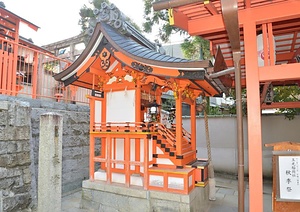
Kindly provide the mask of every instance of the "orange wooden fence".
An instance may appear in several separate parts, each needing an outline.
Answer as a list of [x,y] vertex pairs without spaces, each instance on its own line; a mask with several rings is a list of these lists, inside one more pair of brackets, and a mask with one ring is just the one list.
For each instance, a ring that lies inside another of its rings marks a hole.
[[85,95],[90,94],[89,90],[73,86],[68,86],[66,87],[62,84],[54,80],[53,75],[54,75],[60,72],[70,65],[71,61],[64,60],[53,55],[46,51],[41,51],[41,47],[33,48],[0,38],[0,94],[13,96],[26,97],[36,99],[43,99],[60,102],[71,103],[82,103],[86,104],[89,102]]

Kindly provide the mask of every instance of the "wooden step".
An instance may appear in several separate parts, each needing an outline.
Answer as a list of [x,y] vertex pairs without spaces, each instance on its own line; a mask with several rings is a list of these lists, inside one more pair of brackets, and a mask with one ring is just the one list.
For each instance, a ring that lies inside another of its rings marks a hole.
[[154,167],[165,169],[175,169],[178,167],[176,165],[162,164],[153,164],[153,168]]
[[192,151],[185,152],[181,155],[176,155],[176,159],[183,159],[188,157],[194,154],[196,154],[196,150],[190,150]]
[[[166,154],[153,154],[153,158],[164,158],[172,160],[171,159],[170,157],[173,157],[174,158],[176,154],[174,153],[176,152],[169,152],[169,154],[164,153]],[[170,154],[171,153],[173,154]]]

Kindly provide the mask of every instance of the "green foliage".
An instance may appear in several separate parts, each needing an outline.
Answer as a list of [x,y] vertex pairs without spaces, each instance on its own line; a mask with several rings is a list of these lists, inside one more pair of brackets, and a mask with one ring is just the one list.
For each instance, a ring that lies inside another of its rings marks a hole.
[[56,61],[51,61],[43,64],[44,69],[45,71],[54,72],[56,71],[58,64],[59,66],[59,61],[55,60]]
[[165,98],[167,99],[162,99],[162,109],[166,111],[170,111],[172,107],[173,109],[175,106],[175,99],[173,98]]
[[[274,102],[292,102],[299,101],[300,97],[300,87],[295,85],[293,86],[280,86],[274,87]],[[285,117],[289,119],[290,120],[294,119],[295,115],[299,115],[300,113],[300,108],[282,108],[281,110],[280,108],[278,113],[281,113],[285,115]]]
[[187,39],[185,39],[184,43],[181,44],[181,47],[185,58],[192,59],[192,60],[207,59],[211,58],[211,57],[209,49],[209,41],[206,40],[201,37],[197,36],[193,37],[191,37]]
[[143,31],[147,33],[152,33],[152,30],[154,26],[159,26],[159,38],[164,42],[168,42],[171,35],[171,34],[179,32],[181,34],[186,34],[186,32],[181,30],[180,29],[170,25],[169,22],[169,18],[167,10],[155,11],[153,11],[152,4],[155,0],[144,0],[144,17],[145,21],[143,24]]
[[6,7],[3,1],[0,1],[0,7],[5,8]]

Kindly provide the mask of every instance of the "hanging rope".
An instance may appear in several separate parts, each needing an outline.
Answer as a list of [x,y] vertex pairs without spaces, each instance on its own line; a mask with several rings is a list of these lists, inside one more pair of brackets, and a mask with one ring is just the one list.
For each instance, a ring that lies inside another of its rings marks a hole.
[[211,153],[210,138],[209,133],[208,118],[207,114],[206,109],[204,109],[204,113],[205,127],[206,143],[207,148],[208,162],[211,163],[212,161]]
[[206,111],[207,109],[207,103],[205,99],[204,98],[203,103],[204,109],[203,107],[204,115],[205,127],[206,141],[208,160],[208,169],[209,187],[209,199],[212,200],[216,200],[216,187],[215,189],[216,184],[214,176],[214,170],[212,161],[211,150],[211,145],[209,133],[208,116]]

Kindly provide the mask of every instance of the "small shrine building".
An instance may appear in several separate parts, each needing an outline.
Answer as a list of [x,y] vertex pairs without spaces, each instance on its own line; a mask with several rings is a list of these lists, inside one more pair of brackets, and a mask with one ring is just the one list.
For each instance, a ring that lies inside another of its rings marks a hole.
[[[173,57],[160,53],[158,46],[148,40],[125,20],[121,12],[113,5],[103,4],[101,11],[95,10],[98,22],[94,28],[90,30],[91,38],[86,48],[76,61],[65,70],[53,77],[57,80],[63,82],[65,86],[72,84],[73,85],[90,89],[92,93],[88,96],[90,103],[90,181],[103,182],[108,184],[119,183],[126,187],[139,186],[145,190],[155,190],[183,194],[188,194],[194,189],[195,185],[205,186],[207,179],[207,163],[203,162],[201,168],[195,168],[190,165],[197,161],[196,136],[196,98],[200,96],[213,96],[220,95],[225,87],[220,79],[212,80],[208,78],[207,72],[214,68],[210,60],[194,61]],[[166,116],[161,113],[161,100],[162,92],[173,91],[175,100],[175,122],[168,121]],[[187,132],[182,126],[182,103],[189,104],[191,117],[190,125],[191,132]]]

